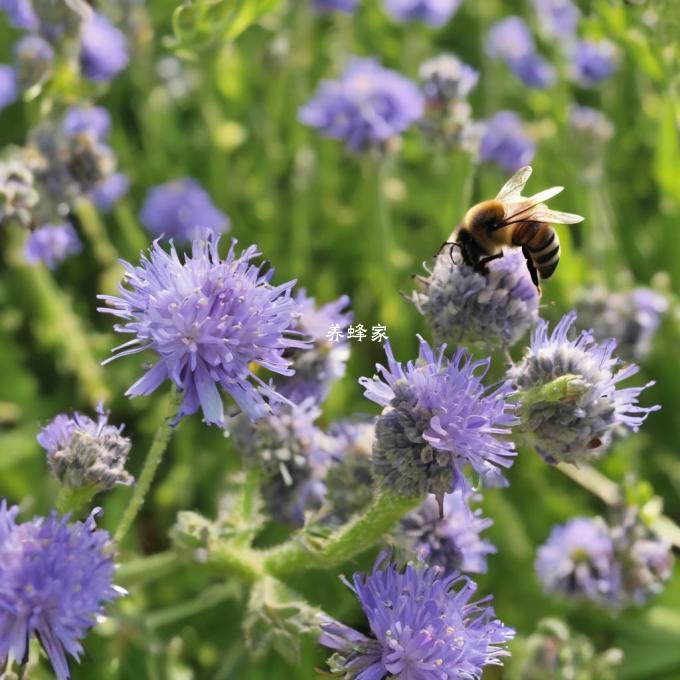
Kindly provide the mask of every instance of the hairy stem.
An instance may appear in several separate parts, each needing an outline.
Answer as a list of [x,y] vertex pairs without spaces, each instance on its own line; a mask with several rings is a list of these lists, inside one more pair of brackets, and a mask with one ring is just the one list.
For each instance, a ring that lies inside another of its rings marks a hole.
[[74,488],[63,486],[61,488],[55,504],[57,511],[62,514],[71,513],[76,516],[83,508],[88,507],[92,498],[97,492],[97,487],[93,485]]
[[122,563],[116,570],[115,582],[124,587],[137,586],[141,584],[165,577],[177,570],[186,560],[174,549],[147,556],[139,557]]
[[306,539],[303,531],[295,540],[271,550],[265,559],[264,568],[268,573],[278,576],[314,569],[326,569],[339,565],[373,546],[405,515],[424,500],[420,497],[404,497],[386,489],[381,489],[371,504],[362,514],[357,516],[326,539],[316,542]]
[[130,528],[142,506],[167,447],[172,431],[172,422],[178,411],[183,397],[182,393],[173,386],[171,393],[168,397],[163,419],[155,434],[141,472],[135,486],[132,497],[122,517],[114,535],[116,541],[121,542]]

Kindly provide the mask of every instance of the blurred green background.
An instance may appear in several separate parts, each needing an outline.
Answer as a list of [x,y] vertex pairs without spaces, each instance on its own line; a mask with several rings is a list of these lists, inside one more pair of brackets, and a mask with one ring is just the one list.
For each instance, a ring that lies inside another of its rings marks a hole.
[[[563,256],[556,276],[543,287],[542,315],[553,320],[568,310],[580,286],[599,282],[617,291],[635,284],[660,287],[673,303],[637,382],[657,381],[643,396],[644,404],[661,403],[639,434],[621,442],[598,467],[616,481],[633,472],[664,498],[666,514],[680,522],[680,331],[675,296],[680,290],[680,113],[678,109],[680,8],[675,0],[629,4],[621,0],[583,1],[582,35],[613,39],[623,55],[617,74],[594,90],[580,90],[562,78],[549,91],[526,90],[500,62],[489,62],[482,48],[490,22],[516,12],[535,25],[529,2],[467,0],[447,27],[435,31],[415,23],[396,25],[375,1],[362,2],[355,16],[313,14],[307,1],[244,5],[266,13],[236,37],[218,36],[207,49],[175,51],[171,43],[173,2],[163,0],[138,11],[132,65],[99,99],[113,116],[113,146],[132,184],[131,194],[105,220],[106,231],[122,257],[135,260],[136,216],[149,186],[188,175],[199,179],[232,222],[231,234],[244,246],[254,241],[275,266],[277,282],[294,278],[322,303],[347,292],[358,323],[386,325],[398,358],[416,354],[416,332],[429,336],[424,321],[400,293],[412,290],[411,274],[420,271],[469,206],[462,201],[467,180],[472,202],[494,195],[507,175],[493,166],[480,166],[473,175],[468,159],[425,144],[417,129],[405,134],[399,151],[381,172],[374,158],[348,155],[339,144],[298,123],[297,109],[311,97],[320,78],[337,76],[350,54],[377,56],[385,64],[415,79],[420,60],[450,51],[482,72],[471,98],[475,118],[482,119],[503,108],[519,112],[538,144],[530,190],[566,185],[554,207],[585,215],[584,224],[559,230]],[[67,262],[56,274],[35,276],[11,257],[11,243],[5,243],[6,262],[0,282],[0,495],[21,504],[26,514],[48,511],[57,493],[35,439],[39,427],[61,410],[91,411],[104,385],[115,422],[125,422],[134,445],[129,467],[135,473],[160,417],[161,395],[129,401],[121,395],[140,373],[140,361],[132,357],[100,369],[96,366],[116,343],[109,319],[97,314],[95,294],[115,288],[117,272],[101,272],[88,245],[84,254]],[[489,573],[479,579],[480,593],[493,593],[499,618],[528,635],[542,615],[562,616],[601,648],[615,645],[625,650],[621,679],[680,679],[680,575],[649,606],[614,615],[558,602],[542,595],[532,567],[535,551],[555,522],[604,511],[600,503],[529,451],[523,451],[509,473],[510,488],[486,492],[483,510],[496,522],[487,534],[499,549],[489,560]],[[240,628],[245,596],[239,583],[225,590],[219,580],[189,567],[148,584],[140,584],[88,638],[82,665],[73,665],[73,678],[311,679],[324,667],[325,652],[309,641],[296,668],[273,655],[254,662],[246,655]],[[177,510],[194,508],[212,517],[225,476],[241,462],[221,433],[193,416],[182,423],[138,522],[122,548],[121,560],[165,550]],[[595,182],[566,124],[570,101],[600,108],[616,126]],[[356,378],[371,373],[381,354],[378,343],[353,343],[348,372],[326,403],[323,423],[358,412],[377,412],[363,397]],[[333,573],[311,572],[290,581],[310,599],[346,622],[362,625],[358,606]],[[0,113],[0,146],[22,143],[31,124],[47,113],[42,99]],[[131,492],[122,488],[102,498],[104,527],[114,528]],[[0,61],[8,61],[16,34],[0,16]],[[74,102],[98,93],[67,83],[56,85],[61,100]],[[89,337],[89,346],[74,349],[70,305]],[[91,382],[84,390],[68,350],[92,369]],[[380,219],[389,219],[394,245],[386,252],[377,234]],[[347,574],[372,562],[369,554],[341,569]],[[541,42],[542,52],[559,64],[558,46]],[[484,678],[512,677],[510,670],[491,669]],[[46,295],[55,301],[51,310],[44,305]]]

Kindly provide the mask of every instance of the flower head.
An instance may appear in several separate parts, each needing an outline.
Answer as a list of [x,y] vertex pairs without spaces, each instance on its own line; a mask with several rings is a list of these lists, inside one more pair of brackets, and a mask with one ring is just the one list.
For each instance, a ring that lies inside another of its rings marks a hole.
[[0,64],[0,111],[14,103],[17,99],[19,95],[19,87],[14,67],[4,64]]
[[131,446],[130,440],[122,435],[124,426],[114,426],[108,423],[109,414],[100,404],[97,411],[98,417],[96,421],[85,415],[75,412],[71,415],[59,414],[47,425],[42,429],[37,438],[38,442],[45,450],[50,469],[56,478],[64,485],[71,488],[90,486],[100,490],[109,490],[116,484],[131,485],[134,479],[124,468]]
[[71,224],[64,223],[54,225],[48,224],[30,232],[25,245],[25,256],[27,261],[32,264],[42,261],[50,269],[54,269],[63,261],[72,255],[78,254],[83,248],[75,230]]
[[550,86],[555,82],[556,76],[556,71],[553,65],[546,60],[543,56],[535,52],[530,52],[516,59],[509,60],[507,63],[509,67],[521,82],[527,86],[539,89],[544,89]]
[[485,46],[486,53],[489,57],[506,61],[516,60],[535,51],[535,44],[529,28],[523,19],[518,16],[510,16],[495,23],[490,27]]
[[530,163],[535,153],[535,144],[532,139],[528,137],[520,118],[513,111],[499,111],[485,122],[485,128],[480,142],[479,157],[482,162],[493,162],[509,172],[513,172],[521,167]]
[[31,0],[32,8],[36,18],[36,27],[42,36],[54,43],[66,35],[74,37],[78,34],[83,22],[90,18],[92,14],[92,9],[86,0],[70,0],[66,1],[54,0]]
[[625,292],[613,292],[598,286],[581,291],[576,305],[580,327],[591,328],[596,339],[603,340],[614,338],[617,344],[617,352],[627,360],[639,360],[647,356],[651,350],[653,340],[662,318],[668,309],[668,300],[662,295],[648,288],[638,288]]
[[581,14],[580,9],[574,4],[573,0],[533,0],[533,5],[539,24],[541,31],[549,38],[554,38],[563,41],[568,39],[575,34],[576,30]]
[[98,106],[71,106],[65,113],[61,123],[61,128],[65,133],[70,135],[87,134],[99,141],[106,141],[110,135],[111,127],[111,116],[106,108]]
[[16,79],[21,89],[26,90],[33,86],[42,82],[51,75],[54,58],[54,50],[48,41],[37,35],[27,35],[19,40],[14,46],[13,51],[14,55]]
[[415,84],[398,73],[382,67],[376,60],[355,58],[349,64],[339,80],[322,82],[315,97],[299,110],[299,119],[303,123],[319,129],[326,136],[344,141],[348,149],[354,151],[385,143],[403,132],[423,114],[423,99]]
[[18,506],[8,508],[4,499],[0,505],[0,665],[4,663],[10,653],[17,659],[26,659],[30,637],[36,636],[44,648],[58,678],[64,680],[70,678],[66,653],[78,659],[83,651],[81,641],[103,611],[103,605],[118,598],[122,593],[112,585],[114,570],[112,546],[108,532],[95,528],[95,510],[85,522],[68,523],[68,516],[61,517],[54,512],[46,518],[38,517],[22,524],[16,524]]
[[361,604],[370,626],[371,638],[330,618],[322,617],[320,643],[336,651],[329,661],[332,672],[350,680],[379,680],[390,677],[418,680],[453,680],[458,677],[479,680],[486,665],[502,665],[501,658],[509,654],[504,645],[514,637],[514,631],[497,619],[488,598],[475,602],[469,602],[476,590],[475,583],[456,573],[446,575],[440,567],[422,568],[409,563],[402,572],[393,564],[383,565],[387,557],[384,552],[377,560],[370,575],[355,574],[352,583],[346,582]]
[[95,13],[83,24],[81,39],[80,65],[84,77],[94,82],[108,82],[127,67],[129,59],[127,42],[123,33],[117,28],[103,15]]
[[374,473],[402,495],[412,496],[434,493],[438,498],[457,489],[468,491],[471,485],[464,475],[464,468],[468,463],[487,485],[507,485],[501,470],[511,466],[515,452],[514,445],[507,437],[516,421],[513,405],[507,400],[512,391],[507,382],[487,389],[482,382],[491,360],[476,361],[463,349],[458,349],[450,361],[444,355],[445,345],[435,353],[425,341],[421,339],[418,359],[403,366],[395,360],[389,342],[385,343],[388,367],[378,366],[379,376],[360,379],[366,397],[385,407],[376,424],[376,439],[373,450]]
[[458,9],[463,0],[385,0],[385,6],[387,11],[393,19],[402,22],[418,20],[436,28],[444,25],[451,19]]
[[31,0],[0,0],[0,10],[4,11],[8,18],[11,25],[19,29],[31,31],[38,30],[39,22],[32,5]]
[[419,70],[419,76],[423,84],[423,92],[428,106],[444,106],[452,100],[461,100],[466,98],[478,83],[480,73],[475,69],[459,60],[456,56],[449,54],[441,54],[422,63]]
[[594,87],[614,73],[617,67],[617,49],[611,41],[603,40],[596,42],[584,40],[576,43],[569,51],[571,72],[573,80],[584,87]]
[[321,413],[313,399],[308,399],[297,405],[282,405],[274,412],[254,422],[242,415],[238,417],[232,429],[235,445],[247,463],[259,465],[263,470],[267,479],[262,489],[269,514],[279,522],[303,526],[306,510],[319,508],[325,496],[324,473],[328,458],[325,434],[314,424]]
[[638,396],[646,386],[618,389],[617,384],[638,372],[638,366],[631,364],[619,367],[620,361],[612,356],[617,344],[614,339],[598,344],[589,332],[582,332],[573,340],[568,340],[568,334],[576,319],[575,313],[568,313],[548,336],[548,324],[540,318],[532,335],[530,345],[522,361],[510,368],[507,375],[520,392],[522,429],[544,459],[551,463],[562,461],[574,463],[596,457],[606,451],[616,430],[621,427],[637,431],[649,413],[659,407],[644,408],[638,405]]
[[123,320],[116,330],[134,337],[115,350],[118,357],[151,349],[159,359],[126,393],[130,397],[152,393],[168,378],[185,394],[178,416],[195,413],[200,407],[206,422],[221,425],[223,420],[223,402],[217,387],[222,387],[249,417],[255,419],[267,413],[267,401],[281,397],[255,373],[255,365],[283,375],[291,374],[290,363],[283,354],[291,348],[308,348],[306,343],[295,339],[296,333],[290,330],[295,323],[296,305],[291,293],[294,280],[275,287],[270,284],[274,271],[270,269],[262,274],[262,267],[250,263],[259,253],[253,245],[237,256],[234,241],[224,259],[218,254],[219,236],[211,232],[193,242],[191,252],[180,258],[173,245],[167,253],[157,240],[138,266],[125,263],[126,274],[119,296],[99,296],[109,306],[99,309]]
[[[347,327],[351,321],[353,315],[347,309],[350,299],[344,295],[334,301],[322,306],[317,306],[315,299],[307,296],[303,288],[295,295],[295,301],[298,307],[298,318],[295,328],[303,336],[309,339],[312,344],[309,349],[290,351],[286,357],[291,360],[294,373],[291,377],[282,377],[275,380],[277,391],[293,402],[300,403],[311,396],[319,404],[325,399],[334,383],[345,374],[346,363],[349,358],[349,344],[346,338]],[[329,329],[337,329],[337,338],[329,339]]]
[[358,0],[312,0],[312,6],[314,10],[320,13],[340,12],[346,14],[352,14],[355,10],[358,4]]
[[34,175],[26,164],[21,159],[0,160],[0,226],[6,226],[15,219],[23,228],[28,228],[33,225],[33,212],[39,200],[39,195],[35,187]]
[[215,206],[209,195],[195,179],[183,178],[152,187],[148,192],[140,214],[140,219],[145,228],[154,236],[163,236],[181,241],[189,241],[198,237],[206,230],[221,233],[229,229],[229,218]]
[[456,571],[483,573],[487,571],[486,556],[497,551],[493,545],[480,537],[481,532],[493,524],[492,520],[481,517],[481,510],[472,511],[464,494],[458,491],[445,497],[443,505],[443,516],[440,515],[440,508],[434,497],[429,496],[420,507],[403,518],[396,532],[397,541],[405,544],[407,548],[430,566],[439,565],[448,573]]
[[539,295],[527,269],[525,260],[520,250],[511,250],[502,257],[488,263],[488,273],[478,272],[464,263],[458,249],[446,247],[436,258],[433,268],[428,277],[416,277],[417,289],[410,298],[432,329],[435,344],[449,343],[453,344],[481,342],[492,346],[497,345],[511,346],[517,342],[535,321],[538,313]]
[[129,192],[130,182],[126,175],[122,173],[113,173],[97,185],[91,194],[91,198],[96,207],[103,213],[110,212],[114,205],[124,196]]

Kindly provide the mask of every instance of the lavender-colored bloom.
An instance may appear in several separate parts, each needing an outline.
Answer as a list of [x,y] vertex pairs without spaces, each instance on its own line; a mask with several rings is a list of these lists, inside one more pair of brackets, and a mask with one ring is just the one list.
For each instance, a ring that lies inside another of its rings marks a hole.
[[484,131],[480,142],[479,159],[483,162],[494,162],[505,170],[511,173],[523,166],[531,163],[535,153],[535,142],[527,136],[520,118],[513,111],[499,111],[486,121]]
[[13,49],[16,79],[20,87],[25,90],[40,83],[51,75],[54,58],[54,51],[49,42],[37,35],[28,35],[19,40],[15,45]]
[[618,389],[617,384],[635,374],[639,369],[634,363],[620,367],[620,360],[612,357],[617,342],[612,339],[600,344],[587,332],[581,332],[575,340],[568,340],[569,332],[577,317],[573,312],[564,316],[549,336],[547,323],[540,318],[532,335],[530,346],[521,361],[510,368],[507,375],[520,392],[522,430],[541,456],[549,463],[563,462],[576,463],[597,457],[605,452],[612,440],[613,433],[622,427],[637,432],[649,413],[659,407],[644,408],[638,405],[638,397],[646,386]]
[[0,111],[15,102],[20,94],[15,71],[11,66],[4,64],[0,64]]
[[39,200],[39,196],[35,186],[33,174],[27,165],[19,158],[11,158],[7,160],[0,160],[0,226],[5,226],[14,220],[24,228],[33,227],[33,211]]
[[402,495],[413,496],[434,493],[440,501],[444,495],[458,489],[467,492],[471,487],[464,474],[464,467],[469,464],[489,486],[508,485],[501,472],[512,465],[515,449],[508,437],[511,426],[517,423],[513,405],[508,401],[512,391],[508,382],[488,388],[481,383],[489,368],[490,360],[475,361],[462,349],[458,349],[450,361],[444,355],[444,345],[435,353],[425,341],[420,339],[419,359],[403,366],[395,360],[389,342],[384,343],[388,361],[387,367],[377,366],[380,376],[359,379],[367,398],[385,407],[376,424],[376,439],[373,451],[375,474]]
[[294,325],[297,306],[291,295],[294,280],[275,287],[270,284],[274,272],[250,263],[259,253],[254,245],[237,255],[234,240],[225,259],[218,254],[219,236],[211,232],[193,242],[191,252],[180,258],[173,245],[168,253],[156,241],[137,267],[125,262],[126,275],[119,296],[98,296],[110,306],[99,309],[126,322],[115,327],[118,332],[133,335],[132,339],[117,348],[115,358],[151,349],[158,355],[158,362],[125,392],[131,397],[153,393],[167,378],[185,393],[178,417],[196,412],[201,407],[206,422],[221,425],[223,420],[223,402],[217,387],[222,387],[249,417],[255,419],[268,413],[267,401],[280,399],[279,395],[255,373],[257,365],[283,375],[291,374],[290,363],[283,354],[291,348],[308,348],[306,343],[293,338],[297,335],[289,329]]
[[221,233],[229,229],[229,218],[214,205],[209,195],[194,178],[183,178],[152,187],[147,194],[140,215],[140,219],[144,227],[153,235],[185,241],[193,240],[206,230]]
[[573,132],[580,137],[585,144],[604,143],[610,140],[614,133],[614,128],[612,122],[600,111],[587,106],[572,105],[569,109],[568,118],[570,127]]
[[523,19],[518,16],[510,16],[493,24],[489,30],[485,47],[485,51],[489,57],[506,61],[510,61],[518,59],[535,52],[535,44],[529,28]]
[[110,23],[106,17],[100,14],[95,14],[83,23],[81,37],[80,65],[84,77],[95,82],[108,82],[127,67],[129,59],[127,42],[122,32]]
[[103,213],[108,213],[119,200],[128,193],[130,186],[130,182],[128,178],[125,174],[119,172],[109,176],[99,183],[91,194],[91,198],[95,206]]
[[358,0],[312,0],[312,6],[314,10],[320,13],[341,12],[339,13],[351,14],[355,11],[358,4]]
[[66,414],[59,414],[41,430],[37,438],[38,442],[45,450],[49,467],[54,476],[64,485],[71,488],[87,486],[97,490],[108,490],[117,484],[130,485],[134,481],[132,477],[124,468],[131,446],[130,440],[122,435],[124,425],[116,426],[109,424],[109,412],[100,404],[97,410],[97,421],[76,411],[70,416]]
[[54,269],[69,256],[77,254],[82,250],[82,245],[75,230],[71,224],[65,223],[61,224],[48,224],[30,232],[25,245],[25,256],[27,261],[32,264],[42,261],[50,269]]
[[355,59],[350,62],[340,79],[336,81],[322,81],[314,98],[299,110],[300,122],[319,129],[326,136],[344,141],[349,150],[356,151],[370,146],[383,144],[402,133],[413,123],[421,117],[423,110],[423,99],[415,84],[398,73],[384,68],[374,59]]
[[462,493],[458,491],[445,497],[443,505],[443,518],[440,513],[440,508],[434,497],[429,496],[419,508],[403,518],[396,533],[397,542],[402,543],[430,566],[439,565],[448,573],[458,570],[471,573],[486,573],[487,569],[486,555],[496,552],[496,548],[489,542],[480,537],[481,532],[493,524],[491,519],[483,518],[479,509],[473,511]]
[[43,37],[54,43],[66,35],[75,39],[79,34],[81,24],[92,15],[92,9],[86,0],[32,0],[32,5],[38,21],[38,30]]
[[[350,299],[345,295],[328,304],[318,307],[314,299],[307,296],[303,288],[295,296],[299,316],[295,328],[303,336],[310,339],[312,346],[308,349],[289,353],[287,358],[291,360],[295,373],[291,376],[274,380],[278,392],[294,403],[300,403],[311,396],[318,404],[325,399],[334,383],[344,375],[350,352],[347,337],[347,328],[352,319],[352,314],[347,309]],[[327,336],[334,328],[339,334],[336,338]]]
[[5,12],[11,25],[19,29],[31,31],[37,30],[39,26],[39,21],[36,15],[30,0],[0,0],[0,10]]
[[508,66],[519,79],[527,86],[539,89],[544,89],[550,86],[555,82],[556,76],[556,71],[553,65],[538,53],[532,52],[514,59],[508,60]]
[[9,654],[20,660],[27,658],[29,640],[36,635],[47,655],[59,680],[66,680],[70,677],[66,653],[78,660],[83,651],[81,641],[103,612],[103,604],[114,600],[123,593],[112,584],[114,569],[112,545],[107,531],[96,528],[94,511],[85,522],[68,523],[68,516],[61,517],[54,512],[46,518],[38,517],[21,524],[15,523],[19,508],[15,506],[8,508],[4,499],[0,504],[0,664],[4,665]]
[[370,575],[354,574],[352,583],[344,581],[357,597],[368,620],[372,636],[368,637],[359,632],[325,616],[321,617],[322,634],[319,643],[336,651],[328,662],[332,672],[350,680],[380,680],[389,677],[417,680],[452,680],[462,678],[479,680],[486,665],[502,665],[502,657],[509,654],[504,645],[514,637],[514,631],[497,619],[488,598],[470,603],[477,587],[475,583],[457,573],[445,574],[440,567],[422,568],[409,563],[402,572],[393,564],[384,564],[387,556],[384,552],[378,558]]
[[551,38],[555,38],[563,41],[569,38],[575,34],[578,22],[582,13],[572,0],[533,0],[534,9],[541,29],[545,36]]
[[111,127],[111,118],[108,110],[103,107],[97,106],[71,106],[65,113],[61,123],[61,129],[66,133],[70,135],[86,134],[90,135],[99,141],[106,141],[110,135]]
[[577,597],[604,603],[611,603],[618,597],[621,581],[620,571],[614,555],[614,544],[607,526],[600,518],[577,517],[572,519],[565,524],[554,527],[546,543],[539,548],[535,565],[537,573],[546,591],[550,593],[558,592],[568,597]]
[[510,346],[516,343],[536,320],[538,314],[539,294],[531,279],[522,253],[518,250],[510,250],[502,257],[488,263],[488,273],[482,273],[465,264],[458,249],[446,246],[436,258],[433,269],[427,277],[416,277],[417,290],[412,293],[411,300],[431,327],[435,344],[448,343],[452,344],[481,342],[491,346],[498,345]]
[[463,0],[385,0],[385,7],[389,15],[398,22],[421,21],[435,28],[443,26],[451,19],[458,9]]
[[465,99],[476,85],[479,79],[479,72],[475,69],[459,60],[455,55],[443,54],[422,63],[419,70],[419,76],[423,84],[423,92],[428,107],[433,106],[445,106],[452,100],[460,100]]
[[644,287],[621,293],[609,291],[602,287],[595,286],[581,292],[576,304],[580,327],[591,328],[596,339],[601,340],[612,338],[616,340],[618,353],[624,358],[630,360],[639,360],[647,356],[651,350],[653,340],[660,324],[661,318],[668,310],[668,301],[663,295]]
[[305,519],[305,511],[318,509],[322,504],[326,490],[323,479],[329,454],[325,435],[314,423],[322,413],[312,398],[297,405],[282,405],[273,413],[253,422],[243,415],[239,416],[231,429],[235,446],[248,465],[259,465],[267,476],[263,489],[263,494],[269,515],[277,521],[302,526]]
[[573,80],[584,87],[594,87],[614,73],[617,67],[617,50],[612,42],[604,40],[597,42],[584,40],[576,43],[569,52],[571,76]]

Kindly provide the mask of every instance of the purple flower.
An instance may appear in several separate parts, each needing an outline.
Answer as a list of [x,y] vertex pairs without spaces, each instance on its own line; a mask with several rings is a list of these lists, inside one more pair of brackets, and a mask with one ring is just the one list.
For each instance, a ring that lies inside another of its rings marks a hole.
[[463,472],[467,463],[489,486],[508,485],[501,471],[511,466],[516,452],[513,444],[507,436],[516,422],[514,407],[509,401],[512,390],[507,382],[487,389],[482,383],[490,364],[490,360],[475,361],[462,349],[458,349],[450,361],[444,355],[444,345],[435,353],[425,341],[421,339],[418,359],[403,366],[395,360],[389,342],[385,343],[388,366],[378,366],[379,376],[359,379],[367,398],[385,407],[376,424],[376,439],[373,451],[374,473],[402,495],[413,496],[434,493],[439,499],[457,489],[469,492],[470,484]]
[[312,398],[298,404],[282,405],[274,412],[252,423],[245,415],[238,416],[231,430],[235,445],[247,464],[260,466],[267,477],[262,490],[268,512],[274,520],[299,526],[304,524],[306,510],[317,510],[324,500],[326,489],[323,479],[329,455],[326,435],[314,424],[322,413]]
[[440,508],[434,496],[429,496],[421,506],[402,519],[397,531],[397,541],[405,543],[406,547],[430,566],[438,565],[448,573],[458,570],[465,572],[487,573],[486,555],[496,552],[496,548],[489,542],[480,537],[481,532],[493,524],[492,520],[481,517],[481,510],[472,511],[462,493],[458,491],[445,497],[443,505],[443,518],[440,514]]
[[571,76],[573,80],[584,87],[593,87],[612,75],[615,71],[617,66],[617,51],[613,43],[604,39],[598,42],[584,40],[576,43],[569,51]]
[[0,10],[5,12],[11,25],[19,29],[31,31],[37,30],[39,26],[39,22],[30,0],[0,0]]
[[151,349],[158,355],[158,361],[125,393],[131,397],[153,393],[167,378],[185,393],[178,417],[196,412],[201,407],[206,422],[221,425],[223,420],[223,404],[218,388],[222,387],[249,417],[255,419],[267,413],[267,400],[282,398],[255,373],[256,365],[283,375],[291,374],[290,363],[283,354],[292,348],[308,348],[307,343],[293,339],[297,334],[289,329],[294,325],[297,306],[291,295],[294,280],[275,287],[269,284],[275,272],[271,269],[262,274],[262,267],[250,263],[259,253],[254,245],[237,255],[233,241],[226,258],[222,259],[218,251],[219,236],[211,232],[193,242],[191,253],[180,258],[174,246],[167,253],[156,240],[148,255],[143,255],[139,267],[125,262],[126,275],[118,297],[108,295],[98,296],[110,306],[99,309],[126,322],[115,327],[118,332],[133,335],[132,339],[117,348],[115,358]]
[[640,369],[634,364],[620,366],[620,360],[612,357],[617,342],[612,339],[599,345],[589,332],[581,332],[573,341],[567,338],[577,317],[573,312],[564,316],[549,336],[546,321],[539,319],[524,358],[509,369],[507,375],[520,392],[522,431],[544,459],[551,464],[560,461],[576,463],[603,455],[611,442],[614,432],[621,428],[637,431],[649,413],[659,407],[644,408],[638,405],[638,398],[643,389],[653,383],[640,387],[617,388],[617,384],[635,374]]
[[110,135],[111,127],[111,118],[108,110],[103,107],[97,106],[71,106],[65,113],[61,123],[61,129],[66,133],[70,135],[87,134],[99,141],[106,141]]
[[110,22],[105,16],[95,13],[83,24],[81,38],[80,66],[84,77],[95,82],[108,82],[127,67],[129,59],[127,42],[122,32],[114,26]]
[[48,464],[52,473],[63,485],[73,488],[88,486],[98,490],[108,490],[117,484],[131,485],[134,481],[132,477],[124,468],[131,446],[130,440],[122,435],[124,425],[114,426],[108,423],[109,414],[100,403],[97,411],[98,417],[96,422],[88,416],[75,412],[70,416],[63,414],[58,415],[42,429],[37,438],[38,442],[46,452]]
[[229,229],[229,218],[214,205],[209,195],[194,178],[183,178],[152,187],[148,192],[140,214],[140,219],[145,228],[153,235],[185,241],[193,240],[206,230],[222,233]]
[[358,4],[358,0],[312,0],[312,6],[315,11],[322,13],[335,12],[339,12],[347,14],[352,14],[355,10]]
[[607,526],[600,518],[577,517],[570,520],[565,524],[553,528],[546,543],[539,548],[535,566],[538,575],[546,591],[550,593],[558,592],[569,597],[576,597],[603,602],[610,602],[618,597],[620,585],[620,573],[615,559],[613,542]]
[[[288,355],[295,373],[291,376],[279,378],[275,382],[278,392],[294,403],[299,403],[311,396],[318,404],[325,399],[334,383],[344,375],[350,351],[347,339],[347,328],[353,316],[347,309],[350,299],[344,295],[333,302],[318,307],[314,299],[307,296],[303,288],[295,296],[299,317],[294,329],[311,340],[312,345],[309,349],[292,352]],[[331,340],[327,335],[335,329],[339,334],[336,339]]]
[[513,59],[507,61],[509,67],[518,78],[527,86],[539,89],[544,89],[550,86],[555,82],[556,76],[556,71],[553,65],[538,53],[531,52],[517,58]]
[[547,38],[553,38],[563,41],[574,35],[581,15],[579,8],[574,4],[572,0],[533,0],[534,9],[541,29]]
[[75,230],[71,224],[65,223],[56,225],[48,224],[30,232],[25,247],[25,256],[27,261],[32,264],[42,261],[50,269],[54,269],[69,256],[77,254],[81,251],[82,245]]
[[368,620],[371,638],[326,616],[321,617],[322,634],[319,642],[337,652],[328,660],[332,672],[350,680],[379,680],[390,677],[412,680],[452,680],[460,678],[479,680],[486,665],[502,665],[501,657],[509,655],[504,645],[514,637],[514,631],[497,619],[488,598],[470,603],[477,587],[474,582],[456,573],[446,575],[440,567],[421,568],[409,563],[402,572],[393,564],[384,564],[387,556],[384,552],[378,558],[370,575],[354,574],[352,583],[344,581],[357,597]]
[[19,91],[15,70],[11,66],[4,64],[0,64],[0,111],[12,104],[18,99]]
[[494,162],[505,170],[511,173],[523,166],[531,163],[535,153],[535,142],[527,136],[522,122],[515,112],[509,111],[499,111],[486,121],[484,130],[480,144],[479,157],[481,162]]
[[108,213],[119,200],[128,193],[130,186],[130,182],[128,178],[125,174],[119,172],[109,176],[99,183],[91,194],[91,198],[96,207],[103,213]]
[[518,250],[509,250],[503,257],[489,263],[487,274],[475,271],[473,267],[464,264],[459,249],[450,250],[447,245],[436,258],[433,269],[427,277],[416,277],[417,290],[412,293],[412,301],[431,327],[435,344],[450,343],[454,344],[481,342],[491,346],[496,345],[510,346],[516,343],[536,320],[538,314],[539,294],[531,279],[522,253]]
[[511,16],[493,24],[489,30],[485,47],[485,51],[489,57],[506,61],[516,60],[534,52],[535,48],[534,40],[528,27],[524,20],[518,16]]
[[68,516],[61,517],[54,512],[46,518],[37,517],[20,525],[14,521],[20,509],[16,506],[8,508],[4,499],[0,505],[0,664],[4,665],[9,654],[19,660],[27,659],[29,638],[36,636],[46,652],[58,678],[64,680],[70,677],[66,653],[78,660],[83,651],[81,641],[103,612],[103,605],[118,598],[123,592],[112,585],[114,568],[112,544],[108,533],[95,527],[95,510],[86,521],[68,524]]
[[382,144],[404,132],[410,125],[421,117],[423,110],[423,99],[415,84],[398,73],[384,68],[374,59],[355,59],[351,60],[340,79],[336,81],[322,81],[315,97],[299,110],[300,122],[319,129],[326,136],[344,141],[349,150],[356,151],[377,144]]
[[568,117],[571,130],[581,138],[585,144],[603,143],[609,141],[614,133],[614,128],[612,122],[600,111],[587,106],[572,105],[569,109]]
[[421,21],[433,27],[441,27],[451,19],[461,4],[462,0],[385,0],[385,7],[389,15],[394,19],[401,22]]
[[464,100],[476,85],[479,79],[479,72],[475,69],[459,60],[455,55],[443,54],[422,63],[419,70],[419,76],[423,84],[423,92],[428,106],[443,106],[452,100]]
[[15,65],[15,73],[17,81],[22,89],[26,90],[33,86],[42,82],[51,75],[54,58],[54,50],[48,41],[37,35],[27,35],[19,40],[14,46],[13,50]]

